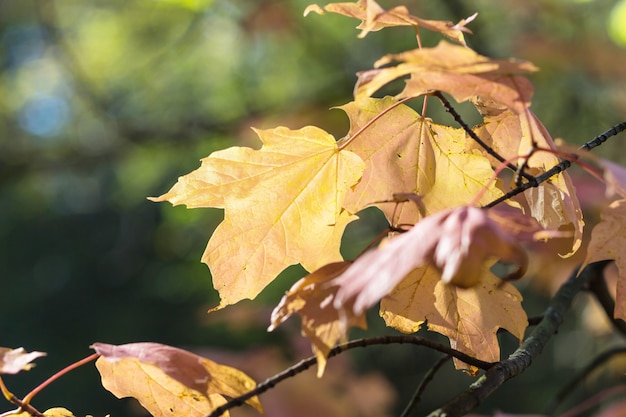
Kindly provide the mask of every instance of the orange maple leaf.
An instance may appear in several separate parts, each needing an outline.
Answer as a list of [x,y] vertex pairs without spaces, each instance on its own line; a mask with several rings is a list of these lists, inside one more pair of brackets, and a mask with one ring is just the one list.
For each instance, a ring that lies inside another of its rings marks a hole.
[[[184,350],[156,343],[134,343],[118,346],[101,343],[96,343],[91,347],[102,356],[96,362],[96,366],[101,375],[103,386],[119,398],[132,397],[136,399],[155,417],[169,417],[173,415],[203,417],[226,402],[225,396],[236,397],[253,389],[256,385],[255,381],[239,370],[212,361]],[[246,402],[263,414],[263,409],[256,396]]]
[[[372,98],[363,98],[340,107],[350,117],[350,130],[347,137],[337,143],[358,155],[367,163],[362,179],[347,195],[344,206],[349,212],[356,212],[370,205],[376,206],[382,210],[391,224],[415,224],[422,216],[446,209],[471,203],[479,193],[483,193],[477,204],[485,204],[504,195],[493,180],[494,173],[489,160],[478,152],[467,151],[471,141],[462,130],[436,124],[420,115],[406,105],[397,105],[395,98],[387,97],[382,99]],[[418,194],[425,209],[421,214],[414,204],[403,204],[397,207],[393,203],[395,194]]]
[[[358,73],[358,79],[355,89],[355,98],[371,96],[385,85],[398,78],[409,75],[405,88],[396,98],[414,97],[438,90],[449,93],[459,102],[465,101],[477,96],[484,96],[504,105],[517,113],[524,111],[530,104],[533,88],[529,80],[520,75],[538,70],[531,62],[516,60],[495,60],[478,54],[471,49],[441,41],[435,48],[422,48],[395,54],[386,55],[375,63],[375,69]],[[379,68],[393,62],[398,62],[397,65]]]
[[429,20],[424,19],[411,15],[405,6],[397,6],[389,10],[384,10],[375,0],[360,0],[355,3],[332,3],[325,6],[323,8],[315,4],[309,5],[305,10],[304,14],[305,16],[312,12],[323,14],[326,12],[331,12],[362,20],[362,22],[357,28],[362,30],[358,37],[363,38],[370,32],[381,30],[386,27],[401,26],[414,26],[416,29],[420,27],[433,31],[441,33],[445,36],[463,45],[466,45],[463,33],[472,33],[465,26],[476,18],[477,13],[455,24],[449,21]]
[[[528,155],[531,150],[537,147],[550,150],[556,150],[556,145],[544,126],[528,108],[518,114],[502,108],[500,112],[486,111],[479,104],[478,108],[485,114],[484,124],[476,128],[477,135],[489,146],[507,160],[512,160],[516,157]],[[523,193],[531,215],[535,218],[547,229],[565,229],[573,231],[571,250],[561,255],[566,257],[574,254],[581,245],[584,224],[582,211],[570,176],[567,172],[563,172],[536,187],[531,188]],[[533,174],[545,172],[560,162],[559,158],[550,152],[539,151],[533,153],[527,162],[527,167],[533,170]],[[474,144],[472,147],[484,153],[483,149]],[[493,165],[500,165],[497,161],[491,159]]]
[[[415,333],[427,321],[429,330],[445,335],[450,339],[451,347],[487,362],[495,362],[500,360],[500,351],[496,333],[499,328],[505,328],[521,341],[528,323],[526,314],[521,305],[522,297],[516,288],[493,275],[488,269],[489,263],[481,271],[482,278],[478,285],[467,289],[445,284],[440,278],[440,273],[435,267],[427,266],[413,270],[381,301],[380,312],[387,325],[405,333]],[[455,366],[474,374],[479,370],[455,359]]]
[[325,266],[296,282],[283,297],[278,305],[272,312],[270,332],[293,314],[299,314],[302,319],[302,333],[311,341],[313,350],[317,358],[318,369],[317,373],[320,378],[324,372],[327,357],[329,352],[336,343],[347,338],[348,328],[354,326],[366,329],[365,315],[361,314],[355,315],[350,306],[337,310],[334,306],[333,302],[338,286],[332,284],[332,280],[342,273],[351,264],[347,262],[339,262]]
[[306,127],[296,131],[281,127],[271,130],[255,130],[264,145],[259,151],[239,146],[216,152],[203,160],[200,168],[179,179],[169,192],[152,201],[170,201],[173,205],[186,204],[188,208],[203,207],[225,207],[225,218],[212,235],[202,259],[211,269],[214,285],[221,297],[220,308],[247,298],[253,298],[287,266],[300,263],[309,271],[342,259],[339,252],[340,240],[346,225],[357,217],[341,207],[348,191],[361,177],[365,165],[358,156],[347,150],[340,150],[331,135],[316,127]]
[[587,256],[580,269],[581,270],[587,265],[593,262],[605,260],[614,260],[618,268],[619,276],[617,283],[614,317],[619,319],[626,320],[626,258],[624,250],[626,246],[626,199],[615,201],[602,211],[601,216],[601,220],[592,230],[591,237],[587,251]]

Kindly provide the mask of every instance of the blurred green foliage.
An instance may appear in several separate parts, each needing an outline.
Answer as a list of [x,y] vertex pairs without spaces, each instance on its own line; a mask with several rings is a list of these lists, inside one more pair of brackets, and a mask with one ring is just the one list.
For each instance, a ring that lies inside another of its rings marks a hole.
[[[181,346],[208,346],[238,349],[283,338],[262,331],[238,332],[206,318],[206,309],[217,304],[208,269],[199,261],[208,237],[223,215],[219,210],[191,210],[148,202],[145,197],[163,194],[180,176],[199,166],[198,160],[213,151],[233,145],[258,146],[250,127],[317,125],[340,137],[347,131],[347,119],[339,112],[326,109],[350,101],[355,72],[369,68],[379,56],[416,47],[410,28],[388,29],[358,41],[355,21],[333,15],[301,17],[308,1],[252,0],[2,0],[0,10],[0,345],[49,352],[34,370],[6,379],[19,396],[55,371],[89,354],[91,342],[125,343],[151,340]],[[534,109],[553,134],[579,144],[624,119],[626,112],[626,50],[623,45],[623,1],[512,0],[492,1],[443,0],[436,2],[404,1],[414,14],[433,19],[457,20],[479,11],[467,42],[481,53],[497,57],[515,56],[535,62],[543,71],[531,77],[537,88]],[[78,415],[131,415],[138,412],[101,390],[94,367],[84,367],[46,389],[34,402],[42,409],[60,404]],[[415,374],[428,368],[429,353],[417,363],[412,349],[391,357],[382,350],[360,355],[397,379],[403,399],[416,383]],[[381,218],[368,212],[374,225],[351,226],[344,252],[354,255],[376,231]],[[293,267],[259,298],[269,306],[275,303],[302,270]],[[600,152],[625,161],[617,140],[606,145]],[[551,362],[549,351],[544,368],[550,371],[567,372]],[[528,400],[517,398],[515,411],[524,411]],[[425,44],[435,44],[437,37],[424,33]],[[447,397],[435,395],[428,404],[436,405]],[[530,378],[549,382],[550,373]],[[542,310],[541,297],[531,315]],[[458,389],[469,379],[459,376]],[[380,322],[371,328],[382,331]]]

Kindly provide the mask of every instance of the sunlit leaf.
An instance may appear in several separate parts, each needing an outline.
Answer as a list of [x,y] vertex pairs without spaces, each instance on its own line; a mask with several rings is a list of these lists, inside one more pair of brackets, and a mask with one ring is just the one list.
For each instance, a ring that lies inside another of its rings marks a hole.
[[0,347],[0,374],[16,374],[21,371],[25,370],[29,370],[36,365],[30,363],[34,360],[47,354],[46,353],[34,351],[35,352],[27,352],[22,347],[15,349]]

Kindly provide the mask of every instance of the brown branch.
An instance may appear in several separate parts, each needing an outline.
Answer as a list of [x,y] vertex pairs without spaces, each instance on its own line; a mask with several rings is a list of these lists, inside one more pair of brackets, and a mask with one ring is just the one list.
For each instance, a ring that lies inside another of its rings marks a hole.
[[[416,336],[411,336],[404,335],[400,336],[386,336],[358,339],[335,346],[328,354],[328,359],[354,348],[385,344],[411,344],[424,346],[456,358],[468,364],[484,370],[487,370],[496,364],[479,360],[457,350],[436,342]],[[225,412],[235,407],[243,405],[246,401],[271,389],[279,383],[300,373],[305,371],[317,363],[316,356],[311,356],[260,383],[252,390],[238,397],[232,399],[225,404],[217,408],[210,414],[206,417],[219,417]]]
[[574,298],[587,284],[592,278],[602,274],[603,269],[608,262],[604,261],[588,265],[578,277],[575,271],[568,280],[560,288],[550,302],[549,306],[545,312],[542,320],[517,350],[506,359],[497,363],[467,389],[442,407],[432,412],[428,417],[451,417],[462,416],[479,405],[504,383],[508,380],[521,374],[529,367],[533,359],[538,356],[562,323],[564,315],[569,309]]

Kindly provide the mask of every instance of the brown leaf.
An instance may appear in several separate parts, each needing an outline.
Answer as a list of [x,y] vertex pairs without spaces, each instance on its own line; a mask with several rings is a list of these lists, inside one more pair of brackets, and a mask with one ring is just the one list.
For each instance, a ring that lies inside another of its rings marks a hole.
[[27,352],[22,347],[15,349],[0,347],[0,374],[16,374],[21,371],[25,370],[29,370],[34,366],[31,362],[39,357],[45,356],[46,353],[34,351],[35,352]]
[[400,26],[412,26],[416,28],[422,28],[433,31],[438,32],[462,45],[466,45],[463,33],[472,33],[465,26],[476,18],[477,13],[455,24],[449,21],[427,20],[411,15],[405,6],[398,6],[388,10],[383,9],[375,0],[360,0],[355,3],[332,3],[325,6],[323,8],[315,4],[309,5],[305,10],[304,14],[305,16],[312,12],[323,14],[326,12],[331,12],[362,20],[361,24],[356,28],[362,29],[358,37],[363,38],[370,32],[377,31],[387,27]]
[[332,284],[332,280],[342,273],[351,264],[348,262],[340,262],[327,265],[296,282],[281,300],[279,304],[272,313],[270,332],[293,314],[299,314],[302,319],[302,333],[311,341],[313,350],[317,357],[319,378],[324,372],[327,355],[336,342],[346,340],[349,327],[354,326],[366,329],[365,315],[361,314],[354,315],[350,308],[335,309],[333,301],[338,287]]
[[[252,379],[237,369],[222,365],[184,350],[156,343],[135,343],[116,346],[97,342],[92,346],[101,356],[95,363],[102,377],[102,385],[119,398],[134,397],[155,417],[178,415],[203,417],[227,401],[224,397],[236,397],[254,388],[256,384]],[[262,407],[255,396],[246,402],[262,413]]]
[[[471,49],[441,41],[436,47],[417,49],[397,54],[387,55],[376,62],[375,69],[358,73],[358,81],[355,87],[355,98],[369,97],[385,85],[396,79],[407,75],[411,76],[404,89],[396,98],[414,97],[438,90],[449,93],[460,103],[478,96],[483,96],[507,107],[516,113],[521,113],[529,106],[533,91],[532,84],[520,74],[537,71],[536,67],[529,62],[513,60],[495,60],[479,55]],[[381,67],[394,62],[398,64],[382,68]]]

